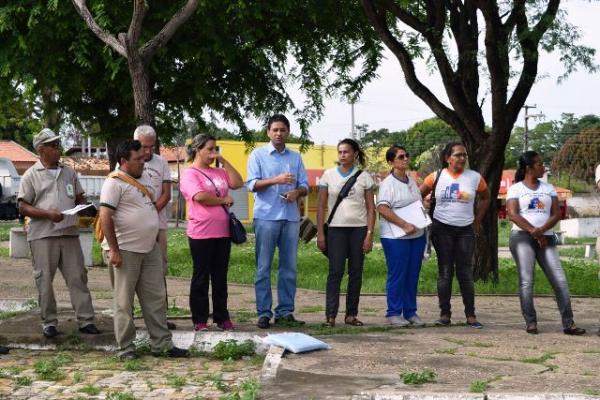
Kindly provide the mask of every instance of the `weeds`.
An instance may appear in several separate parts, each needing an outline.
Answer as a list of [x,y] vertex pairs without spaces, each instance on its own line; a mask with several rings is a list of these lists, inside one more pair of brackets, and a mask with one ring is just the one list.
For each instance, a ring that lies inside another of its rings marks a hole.
[[228,385],[224,383],[222,374],[209,374],[211,375],[207,376],[207,381],[209,381],[213,384],[216,389],[224,393],[229,392],[230,389]]
[[80,372],[75,372],[73,375],[73,384],[77,384],[83,381],[84,377],[84,374]]
[[225,396],[221,399],[228,400],[255,400],[259,398],[260,394],[260,385],[254,378],[250,378],[242,381],[240,384],[230,388],[231,392],[230,392]]
[[488,388],[488,381],[476,380],[470,383],[470,392],[473,393],[481,393],[485,392]]
[[240,310],[236,312],[235,313],[235,318],[238,323],[246,323],[252,321],[255,317],[256,313],[250,311],[244,310]]
[[17,376],[13,378],[13,380],[14,384],[18,386],[31,386],[32,382],[33,382],[31,378],[26,376]]
[[436,374],[432,371],[426,369],[421,372],[407,371],[401,373],[400,375],[405,385],[418,385],[435,381]]
[[89,384],[88,384],[78,390],[78,392],[83,393],[84,393],[91,396],[95,396],[99,394],[101,390],[96,386]]
[[239,341],[231,339],[233,340],[220,341],[213,349],[212,356],[217,359],[222,360],[236,360],[240,359],[245,356],[253,356],[255,353],[255,345],[253,341],[247,340],[241,343],[237,343]]
[[184,386],[185,386],[187,382],[185,377],[174,374],[171,374],[167,376],[167,384],[172,387],[176,389],[180,389]]
[[34,370],[35,372],[41,380],[56,381],[61,380],[65,378],[64,372],[60,371],[59,368],[64,365],[72,362],[74,358],[64,353],[59,353],[53,358],[48,358],[39,360],[34,363]]
[[457,350],[457,348],[446,348],[442,349],[436,349],[433,351],[437,354],[444,354],[455,355]]
[[324,307],[321,305],[314,305],[312,306],[307,306],[303,307],[298,311],[301,313],[320,313],[324,311]]
[[591,396],[600,396],[600,390],[591,388],[589,388],[584,390],[583,389],[583,394]]
[[106,400],[135,400],[135,398],[132,393],[128,392],[108,392],[106,396]]
[[147,369],[145,364],[139,359],[134,359],[132,360],[128,360],[123,363],[123,368],[127,371],[141,371]]

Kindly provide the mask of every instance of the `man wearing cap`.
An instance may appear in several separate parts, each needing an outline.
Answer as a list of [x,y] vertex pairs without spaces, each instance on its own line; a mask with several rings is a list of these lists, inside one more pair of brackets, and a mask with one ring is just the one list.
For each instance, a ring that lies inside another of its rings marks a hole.
[[[167,161],[159,155],[154,153],[156,142],[156,133],[153,127],[148,125],[139,125],[134,132],[134,140],[139,140],[144,156],[144,172],[149,179],[150,186],[154,192],[155,198],[155,206],[158,212],[159,224],[158,242],[162,258],[162,263],[164,276],[166,277],[168,270],[167,245],[167,220],[166,207],[171,199],[171,176]],[[176,329],[175,323],[167,322],[169,329]],[[166,287],[166,278],[165,280],[165,289]],[[168,296],[165,300],[168,302]]]
[[100,334],[94,323],[94,311],[90,294],[87,284],[87,271],[84,266],[84,260],[79,239],[78,225],[59,224],[65,218],[61,211],[67,210],[85,202],[84,192],[74,170],[59,162],[61,156],[60,137],[47,127],[34,136],[33,145],[40,159],[26,171],[21,180],[18,199],[19,212],[31,219],[27,232],[27,236],[32,254],[34,277],[39,294],[39,304],[41,312],[43,335],[50,338],[58,335],[57,307],[53,287],[53,279],[57,269],[61,271],[69,291],[71,302],[75,312],[80,332],[88,334]]

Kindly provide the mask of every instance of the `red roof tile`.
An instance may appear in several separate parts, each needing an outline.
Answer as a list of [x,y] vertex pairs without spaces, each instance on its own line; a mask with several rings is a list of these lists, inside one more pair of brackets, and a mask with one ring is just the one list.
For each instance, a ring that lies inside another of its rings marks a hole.
[[14,162],[30,162],[35,163],[38,159],[37,155],[28,150],[17,143],[11,140],[0,140],[0,157],[3,157],[9,159]]
[[179,153],[179,161],[186,161],[187,157],[186,147],[160,147],[160,155],[168,162],[177,162],[177,153]]

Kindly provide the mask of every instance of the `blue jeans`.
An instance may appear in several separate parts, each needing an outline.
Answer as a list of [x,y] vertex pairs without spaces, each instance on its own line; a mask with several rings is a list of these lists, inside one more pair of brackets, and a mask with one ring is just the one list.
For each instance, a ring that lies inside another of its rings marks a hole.
[[283,220],[266,220],[254,219],[254,225],[255,237],[256,241],[255,248],[256,273],[255,286],[256,304],[258,317],[272,317],[271,268],[276,246],[279,250],[279,259],[277,283],[278,304],[275,310],[275,318],[280,318],[293,313],[296,288],[296,265],[299,236],[299,222]]
[[406,319],[413,317],[416,313],[417,307],[416,299],[418,282],[426,241],[425,234],[419,237],[411,239],[393,239],[381,238],[381,240],[386,260],[388,270],[386,288],[387,304],[388,308],[386,313],[386,317],[398,316],[402,315]]

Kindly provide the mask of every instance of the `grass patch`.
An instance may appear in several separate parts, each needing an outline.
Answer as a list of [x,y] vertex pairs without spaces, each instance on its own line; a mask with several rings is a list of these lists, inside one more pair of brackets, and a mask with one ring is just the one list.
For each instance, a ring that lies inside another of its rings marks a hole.
[[403,371],[400,375],[405,385],[420,385],[426,383],[435,382],[436,373],[432,371],[426,369],[420,372],[410,371]]
[[89,384],[79,389],[78,392],[88,394],[86,395],[94,396],[98,395],[101,391],[99,387]]
[[135,400],[135,398],[133,394],[129,392],[108,392],[106,396],[106,400]]
[[443,349],[436,349],[433,351],[437,354],[444,354],[455,355],[457,350],[459,349],[455,348],[445,348]]
[[334,327],[329,327],[322,324],[305,324],[306,333],[312,335],[317,336],[340,335],[351,335],[368,333],[389,332],[401,334],[405,334],[407,331],[391,326],[367,326],[359,327],[347,325],[342,325]]
[[65,353],[58,353],[55,357],[51,358],[46,358],[38,360],[34,364],[34,370],[37,375],[41,380],[52,381],[59,381],[65,378],[65,373],[59,369],[61,367],[65,365],[73,362],[73,358]]
[[475,341],[470,341],[452,338],[446,337],[448,338],[443,338],[445,341],[456,344],[466,347],[470,347],[489,348],[493,347],[495,346],[491,343]]
[[9,248],[4,247],[0,247],[0,257],[9,257]]
[[[301,242],[298,248],[297,287],[315,290],[324,290],[328,272],[325,266],[326,260],[314,243],[305,244]],[[571,293],[575,295],[597,296],[600,291],[600,282],[597,278],[600,267],[596,261],[577,258],[562,262],[568,281]],[[228,282],[253,285],[255,277],[255,256],[253,242],[232,247],[228,277]],[[169,275],[181,277],[192,277],[192,263],[185,232],[181,229],[169,229]],[[385,293],[387,269],[382,249],[376,249],[366,256],[362,282],[362,293]],[[513,259],[499,259],[499,283],[478,281],[475,285],[477,294],[518,294],[518,273]],[[437,260],[435,256],[424,262],[420,273],[418,294],[437,294]],[[536,273],[535,278],[535,294],[553,295],[553,291],[548,281],[542,273]],[[508,246],[509,222],[499,221],[499,242],[501,246]],[[272,272],[272,281],[276,283],[278,258],[275,254]],[[453,294],[459,294],[459,283],[453,282]],[[341,282],[342,293],[347,286],[347,275]]]
[[600,390],[598,389],[589,388],[584,390],[583,389],[583,394],[591,396],[600,396]]
[[321,313],[326,309],[321,305],[315,305],[311,306],[306,306],[302,307],[299,311],[301,313]]
[[473,393],[481,393],[485,392],[488,388],[488,381],[476,380],[470,383],[470,392]]
[[238,360],[245,356],[251,356],[255,355],[255,345],[253,341],[247,340],[241,343],[236,340],[230,339],[232,340],[221,341],[214,346],[212,354],[213,357],[219,360]]
[[239,310],[233,312],[236,322],[241,323],[246,323],[252,321],[255,317],[256,319],[256,314],[257,313],[246,310]]
[[126,360],[123,364],[123,369],[127,371],[139,371],[146,370],[147,366],[139,359],[133,359],[131,360]]
[[211,382],[214,387],[218,390],[224,393],[230,391],[230,390],[229,386],[225,383],[224,383],[222,374],[211,374],[207,377],[206,381]]
[[17,376],[13,378],[13,383],[18,386],[31,386],[33,382],[31,378],[26,376]]
[[10,238],[10,229],[14,227],[22,227],[22,225],[15,223],[0,222],[0,241],[8,241]]
[[220,399],[229,400],[254,400],[260,398],[260,385],[257,380],[252,378],[249,378],[244,380],[238,385],[229,388],[230,392],[225,395]]
[[559,255],[564,257],[579,258],[583,258],[585,255],[585,247],[577,247],[573,248],[559,248]]
[[167,376],[167,384],[173,388],[177,389],[181,389],[182,387],[186,385],[187,381],[185,377],[174,374],[171,374]]
[[522,358],[518,361],[525,363],[538,364],[545,364],[546,362],[547,361],[555,358],[554,356],[556,353],[545,352],[542,356],[538,357],[532,357]]
[[73,384],[77,384],[82,382],[84,379],[84,374],[80,372],[75,372],[73,375]]

